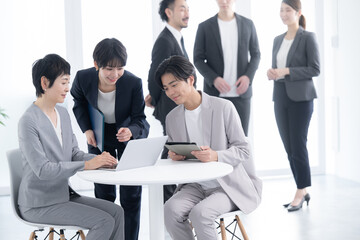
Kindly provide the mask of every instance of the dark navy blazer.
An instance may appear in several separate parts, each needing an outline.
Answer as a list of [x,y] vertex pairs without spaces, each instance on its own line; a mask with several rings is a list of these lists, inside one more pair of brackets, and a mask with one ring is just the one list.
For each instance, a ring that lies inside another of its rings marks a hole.
[[[126,127],[131,130],[133,139],[144,138],[148,136],[150,126],[146,120],[146,116],[144,110],[145,105],[144,100],[141,79],[129,72],[125,70],[123,76],[116,82],[115,113],[116,126],[118,130],[122,127]],[[71,93],[74,99],[74,104],[73,111],[80,127],[83,132],[92,129],[88,109],[88,104],[89,104],[98,110],[98,81],[99,83],[98,73],[95,68],[89,68],[77,72],[71,89]]]

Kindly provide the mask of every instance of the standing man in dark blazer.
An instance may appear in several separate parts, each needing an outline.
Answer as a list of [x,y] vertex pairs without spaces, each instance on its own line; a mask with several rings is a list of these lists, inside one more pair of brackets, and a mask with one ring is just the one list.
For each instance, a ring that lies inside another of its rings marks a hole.
[[[181,32],[182,28],[186,28],[188,26],[189,10],[186,0],[161,0],[159,8],[159,13],[162,20],[166,22],[166,26],[160,34],[154,44],[152,51],[152,61],[148,77],[149,96],[148,94],[145,99],[146,106],[154,108],[153,116],[161,122],[163,129],[163,134],[166,135],[165,126],[165,121],[166,115],[177,105],[172,101],[171,101],[157,84],[155,81],[155,72],[162,61],[174,55],[181,55],[188,58],[184,45],[184,41]],[[171,197],[177,185],[164,185],[164,202]],[[162,155],[162,158],[167,158],[167,152],[165,148]]]
[[242,126],[247,137],[248,132],[250,113],[250,101],[252,94],[252,82],[260,60],[260,53],[257,36],[254,24],[251,20],[237,14],[232,9],[235,0],[223,1],[217,0],[219,8],[218,14],[199,24],[196,36],[194,50],[194,63],[198,70],[204,76],[204,92],[212,96],[219,96],[228,99],[234,104],[241,119]]

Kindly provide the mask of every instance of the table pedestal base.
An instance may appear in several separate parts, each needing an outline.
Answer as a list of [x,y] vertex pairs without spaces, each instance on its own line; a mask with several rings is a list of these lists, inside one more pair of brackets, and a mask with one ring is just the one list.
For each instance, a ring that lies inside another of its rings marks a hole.
[[159,184],[151,184],[153,185],[149,185],[149,216],[150,224],[149,222],[150,232],[150,240],[165,240],[164,214],[163,207],[163,185]]

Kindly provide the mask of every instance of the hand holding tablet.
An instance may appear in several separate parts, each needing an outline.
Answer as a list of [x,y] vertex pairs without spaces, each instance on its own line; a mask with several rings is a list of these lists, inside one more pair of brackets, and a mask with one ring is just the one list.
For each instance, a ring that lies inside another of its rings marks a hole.
[[181,155],[185,156],[185,159],[196,159],[196,157],[191,154],[191,151],[201,151],[200,147],[195,144],[197,143],[191,142],[169,142],[165,144],[165,147],[179,155]]

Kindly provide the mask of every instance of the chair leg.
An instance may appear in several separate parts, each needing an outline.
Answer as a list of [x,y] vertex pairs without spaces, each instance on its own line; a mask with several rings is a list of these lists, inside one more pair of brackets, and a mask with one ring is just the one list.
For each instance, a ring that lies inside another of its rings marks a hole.
[[239,227],[243,237],[244,237],[244,240],[249,240],[248,236],[242,223],[238,215],[235,216]]
[[220,224],[221,234],[222,240],[226,240],[227,239],[226,237],[226,233],[224,219],[222,218],[220,218]]
[[85,240],[85,235],[83,231],[81,230],[77,231],[79,232],[81,239],[81,240]]
[[58,240],[66,240],[64,233],[64,229],[60,229],[60,239]]
[[34,240],[36,236],[35,231],[31,232],[31,234],[29,240]]
[[49,240],[54,240],[54,228],[51,227],[49,230]]

